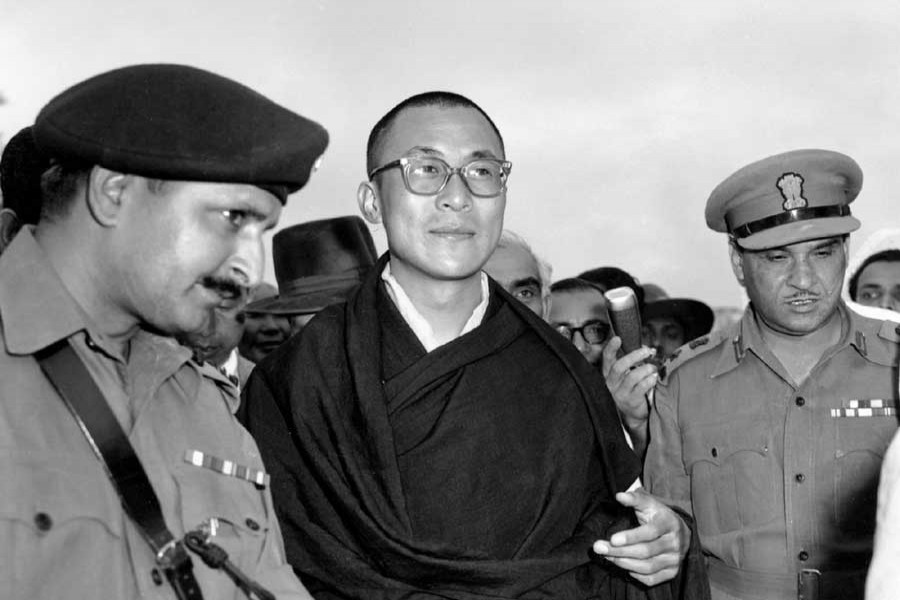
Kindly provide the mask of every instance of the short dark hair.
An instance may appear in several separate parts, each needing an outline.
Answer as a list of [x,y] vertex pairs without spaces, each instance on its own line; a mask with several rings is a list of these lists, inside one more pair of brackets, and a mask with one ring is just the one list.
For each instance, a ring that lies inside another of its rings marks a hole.
[[645,304],[645,293],[638,280],[625,270],[612,266],[604,266],[585,271],[578,275],[579,278],[589,281],[604,289],[604,292],[619,287],[629,287],[634,291],[638,304],[640,310],[643,311]]
[[861,274],[865,269],[869,265],[876,262],[900,262],[900,249],[889,249],[874,254],[869,257],[862,263],[849,280],[848,286],[848,290],[851,300],[856,301],[858,281]]
[[85,163],[74,161],[54,161],[41,177],[41,197],[40,218],[51,221],[67,214],[75,196],[81,187],[86,185],[93,167]]
[[437,106],[443,108],[462,107],[474,109],[485,117],[500,141],[501,149],[505,155],[505,148],[502,136],[496,125],[487,113],[473,101],[459,94],[445,91],[430,91],[409,97],[395,106],[382,117],[371,130],[367,144],[367,158],[366,173],[370,172],[381,165],[376,162],[385,138],[390,128],[401,113],[407,109],[421,107]]
[[554,282],[550,287],[551,293],[561,292],[568,293],[582,291],[594,291],[598,292],[602,295],[605,290],[594,283],[577,277],[570,277]]

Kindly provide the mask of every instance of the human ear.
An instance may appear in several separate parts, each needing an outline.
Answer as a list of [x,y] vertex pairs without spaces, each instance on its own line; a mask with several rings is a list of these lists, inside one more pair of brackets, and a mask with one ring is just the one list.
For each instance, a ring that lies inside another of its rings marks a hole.
[[373,224],[381,224],[382,218],[378,193],[373,184],[367,180],[359,184],[357,198],[360,211],[367,221]]
[[729,242],[729,248],[730,260],[733,271],[738,282],[741,286],[745,286],[743,264],[743,256],[741,251],[734,242]]
[[92,216],[102,227],[113,227],[118,221],[123,199],[126,193],[132,178],[127,175],[96,166],[92,170],[88,179],[86,198],[87,206]]

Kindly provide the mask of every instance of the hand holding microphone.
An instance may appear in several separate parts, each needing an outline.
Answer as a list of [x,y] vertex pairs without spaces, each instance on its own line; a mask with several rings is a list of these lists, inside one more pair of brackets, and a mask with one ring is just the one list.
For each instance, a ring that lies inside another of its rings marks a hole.
[[[613,332],[621,341],[613,339],[606,344],[603,353],[603,375],[639,456],[647,445],[647,421],[649,417],[649,405],[652,400],[652,392],[658,380],[657,367],[646,360],[654,355],[654,350],[643,346],[640,311],[635,293],[630,287],[620,287],[607,291],[604,295]],[[620,347],[625,355],[618,357]]]

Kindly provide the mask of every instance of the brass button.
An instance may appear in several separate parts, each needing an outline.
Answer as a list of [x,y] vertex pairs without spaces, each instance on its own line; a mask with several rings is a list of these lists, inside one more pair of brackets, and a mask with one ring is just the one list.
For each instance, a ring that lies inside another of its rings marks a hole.
[[260,529],[260,525],[254,520],[251,518],[247,518],[245,522],[246,526],[251,530],[253,531],[257,531]]
[[795,475],[795,480],[799,483],[803,483],[805,480],[805,476],[803,473],[799,473]]
[[717,447],[716,449],[715,447],[711,449],[711,456],[715,458],[719,455],[718,454]]
[[803,550],[805,551],[800,551],[798,554],[798,559],[805,562],[809,559],[809,555],[807,551]]
[[798,396],[795,400],[795,404],[799,407],[803,407],[804,406],[806,401],[803,397]]

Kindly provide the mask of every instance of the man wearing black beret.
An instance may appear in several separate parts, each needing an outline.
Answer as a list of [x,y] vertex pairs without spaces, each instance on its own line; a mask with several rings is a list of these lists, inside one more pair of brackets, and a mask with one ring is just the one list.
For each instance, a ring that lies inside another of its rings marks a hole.
[[264,587],[281,599],[310,597],[285,562],[266,474],[253,440],[236,422],[237,392],[228,379],[208,364],[198,364],[172,337],[205,328],[214,310],[241,302],[249,288],[259,283],[263,265],[262,234],[276,224],[287,195],[302,188],[327,144],[326,130],[236,82],[202,70],[178,65],[139,65],[100,74],[61,93],[39,113],[32,131],[34,145],[50,162],[41,177],[38,223],[20,230],[0,259],[0,436],[6,510],[0,511],[0,588],[11,598],[224,598],[265,597]]

